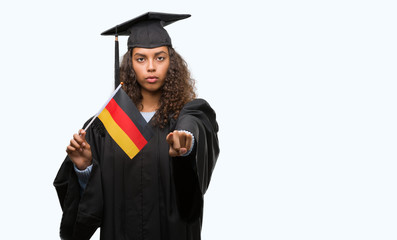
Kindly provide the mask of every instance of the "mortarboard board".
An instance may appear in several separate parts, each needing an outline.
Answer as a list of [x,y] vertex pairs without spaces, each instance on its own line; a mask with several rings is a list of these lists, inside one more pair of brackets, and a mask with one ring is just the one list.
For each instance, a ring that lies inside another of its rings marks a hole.
[[115,50],[115,86],[119,85],[119,58],[118,35],[123,36],[129,36],[127,44],[129,48],[139,47],[148,48],[153,48],[163,46],[172,46],[171,39],[164,27],[177,21],[190,17],[190,14],[177,14],[153,12],[148,12],[137,17],[116,26],[102,33],[101,35],[113,35],[116,37]]
[[172,46],[170,37],[164,27],[177,21],[187,18],[191,16],[190,14],[176,14],[153,12],[148,12],[130,20],[116,26],[102,33],[101,35],[112,35],[129,36],[128,43],[128,48],[138,47],[149,48],[153,48],[161,46]]

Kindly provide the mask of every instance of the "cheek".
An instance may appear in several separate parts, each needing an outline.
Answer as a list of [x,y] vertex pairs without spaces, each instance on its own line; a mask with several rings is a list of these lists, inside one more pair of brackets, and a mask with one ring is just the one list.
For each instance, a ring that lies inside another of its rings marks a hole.
[[167,74],[169,69],[169,64],[165,64],[162,69],[162,73],[164,76],[165,78]]
[[139,78],[142,76],[142,68],[141,68],[138,66],[133,66],[132,68],[135,73],[135,75],[138,79]]

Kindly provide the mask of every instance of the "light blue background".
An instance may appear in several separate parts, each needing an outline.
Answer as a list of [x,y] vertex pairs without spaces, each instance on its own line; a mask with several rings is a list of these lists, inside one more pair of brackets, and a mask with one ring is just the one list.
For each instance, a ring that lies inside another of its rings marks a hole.
[[[217,112],[220,129],[221,154],[206,196],[202,239],[264,239],[269,240],[314,239],[397,239],[397,213],[396,172],[397,116],[396,111],[397,93],[397,36],[396,32],[397,6],[395,1],[308,1],[253,1],[75,1],[21,1],[0,2],[1,120],[0,239],[57,239],[61,212],[52,182],[65,155],[65,149],[73,133],[100,108],[111,92],[113,81],[114,42],[112,37],[101,37],[100,32],[148,11],[191,13],[192,17],[167,27],[175,48],[185,58],[197,83],[199,96],[208,100]],[[126,52],[126,38],[121,38],[121,52]]]

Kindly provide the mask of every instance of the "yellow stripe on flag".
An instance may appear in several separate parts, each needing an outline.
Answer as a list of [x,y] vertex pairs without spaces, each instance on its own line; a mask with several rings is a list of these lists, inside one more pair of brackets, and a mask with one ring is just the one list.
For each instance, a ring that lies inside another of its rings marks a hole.
[[128,137],[128,136],[118,125],[113,119],[112,117],[106,108],[99,114],[98,118],[102,121],[109,134],[113,139],[122,149],[131,159],[139,152],[139,150],[132,140]]

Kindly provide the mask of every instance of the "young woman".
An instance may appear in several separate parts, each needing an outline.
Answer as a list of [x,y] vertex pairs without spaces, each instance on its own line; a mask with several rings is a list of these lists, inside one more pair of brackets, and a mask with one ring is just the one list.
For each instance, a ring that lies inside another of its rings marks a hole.
[[141,114],[141,118],[146,121],[145,130],[152,133],[152,137],[136,156],[130,159],[114,141],[99,120],[94,121],[93,126],[74,135],[66,150],[68,155],[62,165],[54,182],[63,212],[60,235],[62,239],[89,239],[99,226],[101,230],[101,239],[168,239],[173,240],[200,239],[203,208],[203,196],[208,186],[219,152],[217,135],[218,127],[215,117],[215,113],[205,100],[195,99],[194,82],[191,78],[186,63],[172,47],[171,40],[163,26],[189,16],[159,13],[147,13],[118,26],[119,30],[125,28],[130,36],[128,43],[128,52],[124,55],[120,70],[120,78],[124,83],[123,88]]

